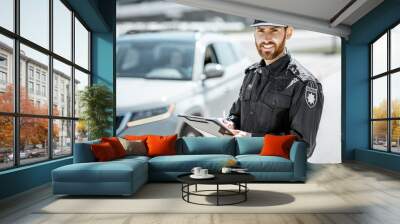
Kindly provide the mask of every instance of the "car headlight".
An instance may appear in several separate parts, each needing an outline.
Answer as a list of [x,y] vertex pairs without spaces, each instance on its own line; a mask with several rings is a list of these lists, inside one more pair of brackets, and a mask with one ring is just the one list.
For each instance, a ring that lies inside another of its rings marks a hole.
[[170,105],[162,107],[149,109],[132,113],[132,114],[128,123],[127,124],[128,127],[131,127],[144,124],[153,122],[169,118],[172,114],[175,107],[175,105],[174,104],[170,104]]

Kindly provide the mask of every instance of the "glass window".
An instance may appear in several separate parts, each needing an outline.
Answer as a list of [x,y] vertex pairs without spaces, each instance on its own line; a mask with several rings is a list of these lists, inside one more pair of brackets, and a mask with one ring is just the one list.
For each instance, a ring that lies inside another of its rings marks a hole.
[[156,79],[191,80],[194,58],[194,51],[195,43],[192,41],[176,41],[152,39],[147,40],[139,39],[126,42],[120,42],[118,43],[116,60],[117,68],[116,68],[118,76],[137,78]]
[[218,59],[215,54],[215,51],[213,45],[208,45],[205,52],[204,66],[208,64],[209,63],[219,63]]
[[2,86],[4,90],[5,89],[4,86],[5,87],[7,83],[7,73],[4,73],[6,72],[0,70],[0,86]]
[[75,17],[75,63],[79,65],[84,68],[89,70],[89,33],[79,20]]
[[[57,100],[53,101],[53,115],[61,116],[66,117],[72,117],[72,89],[69,87],[72,85],[68,85],[68,88],[63,87],[64,83],[72,83],[71,66],[65,64],[55,59],[53,61],[53,74],[54,82],[53,80],[54,99],[57,99]],[[66,96],[67,100],[62,99],[61,104],[58,100],[58,97],[59,93],[58,92],[59,88],[61,92],[61,96]],[[66,109],[63,114],[60,107],[63,107],[63,105]],[[60,80],[62,81],[57,81]]]
[[14,0],[1,0],[0,3],[0,26],[9,30],[12,31],[14,30],[14,22],[13,24],[14,16]]
[[58,120],[53,120],[53,132],[52,136],[53,140],[53,157],[59,157],[69,155],[73,154],[72,153],[72,121],[70,120],[64,120],[56,119]]
[[[14,89],[12,61],[13,55],[13,40],[2,35],[0,35],[0,93],[0,112],[14,112]],[[0,12],[1,14],[1,9]]]
[[[400,101],[400,92],[398,87],[400,86],[400,72],[393,70],[400,67],[400,45],[398,40],[400,40],[400,24],[388,31],[371,45],[372,62],[371,81],[371,106],[372,104],[371,124],[372,148],[378,150],[386,151],[396,153],[400,153]],[[389,41],[391,43],[388,48],[387,42],[389,33],[390,35]],[[390,111],[387,111],[387,103],[390,103]],[[384,75],[377,77],[373,75],[385,73]],[[387,62],[390,61],[390,69],[388,69]],[[387,55],[388,51],[390,54],[388,59]],[[390,130],[388,130],[388,125],[390,125]],[[390,92],[388,100],[388,91]]]
[[77,120],[79,121],[75,121],[75,142],[83,142],[88,140],[88,131],[86,122],[83,120]]
[[398,72],[394,74],[391,74],[391,113],[391,117],[400,118],[400,88],[399,90],[400,84],[400,72]]
[[399,68],[400,66],[400,24],[391,30],[391,69]]
[[373,121],[372,124],[372,133],[373,149],[384,151],[387,151],[387,121]]
[[20,153],[19,151],[20,157],[20,163],[23,164],[34,163],[40,161],[45,160],[49,158],[48,147],[48,119],[41,118],[21,117],[20,120]]
[[29,73],[29,79],[32,79],[33,81],[34,77],[34,71],[32,70],[34,70],[32,66],[29,66],[28,75]]
[[400,120],[392,120],[391,123],[391,152],[400,153]]
[[373,55],[372,56],[372,60],[373,76],[380,74],[387,71],[387,34],[384,34],[383,36],[379,38],[376,42],[373,43],[372,48]]
[[75,69],[75,117],[78,117],[79,119],[81,112],[80,101],[80,97],[81,93],[89,84],[89,75],[80,71],[80,70]]
[[7,168],[12,167],[14,163],[14,154],[13,149],[14,147],[13,142],[14,134],[13,117],[9,116],[2,116],[0,115],[0,166],[0,170]]
[[8,63],[7,62],[7,55],[1,54],[0,55],[0,68],[6,68]]
[[232,64],[236,62],[237,60],[235,56],[235,53],[230,43],[224,42],[219,42],[214,44],[214,48],[215,48],[218,59],[218,60],[222,66],[223,65],[227,66]]
[[[40,79],[41,75],[40,70],[44,72],[46,78],[45,85],[48,86],[48,56],[22,44],[21,45],[20,78],[21,82],[20,89],[20,107],[21,113],[29,114],[33,114],[48,115],[48,104],[49,100],[47,92],[47,88],[46,87],[44,95],[40,88]],[[37,72],[37,78],[39,82],[37,82],[36,87],[35,94],[29,95],[26,84],[27,79],[26,68],[28,66],[34,67]],[[35,105],[30,103],[29,99],[33,99],[41,103]]]
[[[85,125],[80,125],[76,130],[80,131],[77,135],[73,136],[76,123],[73,113],[74,109],[73,98],[77,101],[76,116],[80,116],[79,99],[79,93],[90,84],[90,33],[80,21],[75,17],[74,13],[68,5],[68,1],[60,0],[0,0],[0,111],[4,114],[0,115],[0,170],[47,160],[52,156],[57,157],[71,155],[73,151],[73,138],[87,140],[87,130]],[[19,49],[16,53],[19,59],[19,74],[15,74],[14,45],[15,40],[19,43]],[[15,100],[15,76],[19,81],[19,99]],[[15,2],[19,3],[19,12],[20,18],[15,17]],[[53,53],[60,56],[68,62],[58,60],[53,57]],[[72,72],[76,70],[76,77],[73,81]],[[15,121],[19,121],[19,127],[14,127]],[[16,128],[20,131],[14,135],[13,131]],[[15,106],[19,108],[18,114],[14,110]],[[52,89],[50,89],[50,77],[52,80]],[[51,96],[54,104],[50,105]],[[12,145],[16,141],[20,145]],[[53,107],[50,114],[49,106]],[[10,36],[8,31],[15,34]],[[18,34],[13,30],[20,30]],[[50,50],[50,43],[54,44]],[[16,161],[14,157],[21,157]],[[50,134],[49,127],[53,130]],[[49,16],[52,9],[52,17]],[[75,42],[75,48],[71,45]],[[20,105],[14,105],[16,101]],[[75,86],[76,92],[72,91]],[[19,21],[18,25],[13,23]],[[18,156],[14,156],[15,151]]]
[[72,16],[72,12],[59,0],[53,0],[53,51],[66,59],[71,60],[72,36],[72,21],[71,23]]
[[43,47],[48,49],[49,45],[49,0],[34,0],[36,1],[28,0],[20,0],[20,31],[21,35],[27,39]]
[[373,80],[373,85],[372,94],[373,100],[372,98],[373,104],[373,113],[372,118],[387,118],[387,77],[385,76]]
[[[40,95],[40,84],[36,84],[36,95]],[[32,97],[33,97],[33,96],[32,95]],[[38,100],[38,102],[39,102],[39,101]]]
[[34,86],[33,82],[29,81],[31,82],[28,82],[28,86],[29,92],[28,90],[29,94],[33,94],[34,92]]
[[41,92],[42,96],[46,96],[46,86],[42,86]]

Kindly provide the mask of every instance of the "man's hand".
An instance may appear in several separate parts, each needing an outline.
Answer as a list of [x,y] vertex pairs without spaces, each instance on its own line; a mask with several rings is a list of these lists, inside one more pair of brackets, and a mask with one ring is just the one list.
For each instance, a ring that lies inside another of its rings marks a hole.
[[234,124],[233,122],[224,118],[221,119],[222,122],[225,126],[227,128],[234,134],[234,137],[245,137],[249,136],[250,137],[251,135],[252,134],[241,130],[235,129]]
[[229,129],[234,129],[234,123],[231,121],[223,118],[222,121],[225,126]]
[[230,130],[234,135],[234,137],[251,137],[251,133],[236,129],[232,129]]

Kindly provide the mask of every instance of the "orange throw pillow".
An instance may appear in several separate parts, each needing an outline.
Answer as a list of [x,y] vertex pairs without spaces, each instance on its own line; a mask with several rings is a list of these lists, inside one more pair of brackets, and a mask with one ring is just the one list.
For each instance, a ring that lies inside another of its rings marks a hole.
[[260,153],[260,155],[265,156],[278,156],[283,157],[289,159],[290,157],[290,149],[293,143],[296,139],[296,135],[281,135],[283,136],[278,135],[274,135],[266,134],[264,137],[264,142],[263,147]]
[[127,140],[135,141],[137,140],[146,141],[146,140],[148,136],[149,135],[139,135],[141,136],[137,135],[126,135],[123,137]]
[[114,151],[117,158],[125,157],[126,155],[126,151],[123,146],[120,142],[118,138],[116,137],[103,137],[102,139],[101,137],[101,142],[109,142],[112,147]]
[[91,145],[91,149],[97,161],[101,161],[99,162],[105,161],[109,161],[117,158],[117,157],[113,148],[111,144],[107,142],[103,142],[98,144],[93,144]]
[[165,155],[175,155],[176,153],[176,145],[177,135],[175,134],[176,135],[167,136],[163,136],[151,135],[147,137],[148,155],[149,156],[151,157]]

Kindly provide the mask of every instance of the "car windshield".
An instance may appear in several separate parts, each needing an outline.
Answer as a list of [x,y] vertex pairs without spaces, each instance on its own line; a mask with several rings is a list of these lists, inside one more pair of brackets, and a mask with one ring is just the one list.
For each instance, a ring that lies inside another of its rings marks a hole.
[[117,43],[117,75],[121,77],[127,77],[153,79],[189,80],[192,80],[192,74],[194,55],[194,47],[195,43],[192,41],[150,40],[130,40],[128,41],[121,41]]

